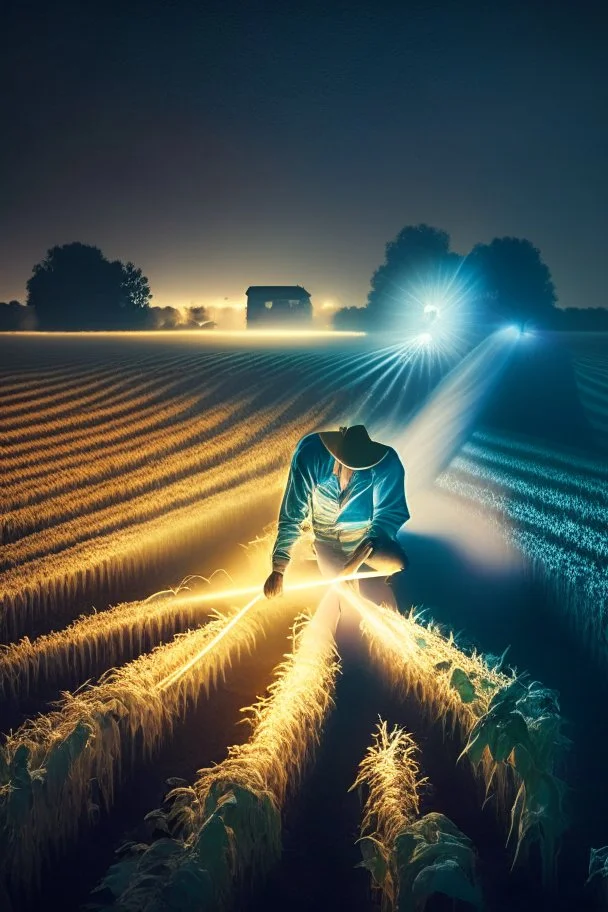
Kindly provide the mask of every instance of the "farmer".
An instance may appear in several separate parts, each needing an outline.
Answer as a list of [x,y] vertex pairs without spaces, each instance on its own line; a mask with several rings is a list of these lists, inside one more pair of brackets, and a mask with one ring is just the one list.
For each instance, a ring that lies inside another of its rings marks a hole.
[[407,568],[408,558],[395,536],[409,517],[404,488],[404,468],[395,450],[388,446],[372,440],[363,424],[332,431],[308,434],[296,446],[279,515],[278,532],[272,555],[272,571],[264,584],[264,593],[269,598],[281,595],[283,590],[283,574],[290,560],[292,548],[300,535],[302,522],[311,514],[316,558],[322,574],[327,578],[354,573],[364,564],[390,576]]

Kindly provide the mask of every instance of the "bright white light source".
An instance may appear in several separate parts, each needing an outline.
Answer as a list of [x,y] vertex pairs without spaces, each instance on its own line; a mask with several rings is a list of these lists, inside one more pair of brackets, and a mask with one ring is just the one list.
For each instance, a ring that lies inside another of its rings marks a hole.
[[427,345],[431,343],[433,339],[432,335],[428,332],[424,332],[417,336],[417,341],[422,345]]
[[507,332],[514,337],[521,336],[522,332],[519,326],[515,324],[513,324],[505,328]]
[[423,312],[429,322],[434,322],[439,316],[440,311],[436,304],[428,303],[424,307]]

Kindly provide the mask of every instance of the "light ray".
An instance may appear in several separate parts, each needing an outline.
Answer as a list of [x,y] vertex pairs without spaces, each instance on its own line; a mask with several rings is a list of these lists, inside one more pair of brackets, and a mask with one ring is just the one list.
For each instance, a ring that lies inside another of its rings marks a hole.
[[[180,668],[176,670],[157,684],[158,690],[164,690],[174,684],[221,641],[230,631],[263,596],[256,587],[253,591],[258,593],[243,607],[217,635],[217,636]],[[286,594],[328,586],[341,582],[373,578],[384,575],[379,571],[371,571],[367,572],[355,573],[328,580],[321,580],[296,584],[286,588]],[[231,590],[230,597],[240,594],[250,594],[252,590]],[[209,595],[198,597],[201,601],[207,599]]]

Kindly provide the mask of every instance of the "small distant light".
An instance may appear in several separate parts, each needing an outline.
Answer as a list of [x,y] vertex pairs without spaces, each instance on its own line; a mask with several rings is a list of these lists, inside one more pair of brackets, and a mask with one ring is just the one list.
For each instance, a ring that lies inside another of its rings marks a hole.
[[433,304],[429,303],[424,306],[423,312],[428,319],[432,321],[436,320],[439,316],[439,308]]

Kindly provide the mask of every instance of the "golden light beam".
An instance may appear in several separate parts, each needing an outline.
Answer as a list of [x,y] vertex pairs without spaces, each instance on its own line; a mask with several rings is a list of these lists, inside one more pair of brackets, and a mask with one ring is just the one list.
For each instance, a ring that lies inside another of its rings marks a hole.
[[[203,596],[195,596],[193,600],[207,601],[211,598],[232,597],[239,595],[257,593],[231,620],[217,635],[196,654],[180,667],[168,675],[157,684],[157,689],[163,691],[175,683],[199,661],[214,648],[263,596],[258,587],[246,589],[225,591],[220,594],[207,594]],[[381,571],[365,571],[337,577],[330,580],[320,580],[295,584],[284,589],[286,594],[294,592],[334,585],[337,583],[378,577],[384,575]]]
[[[334,585],[338,583],[356,580],[361,580],[386,576],[386,572],[380,571],[362,571],[337,577],[329,580],[324,579],[293,584],[284,588],[284,593],[289,594],[294,592]],[[260,593],[260,586],[223,590],[197,595],[183,596],[175,600],[174,604],[210,602],[255,595]],[[166,589],[157,595],[166,595]],[[154,598],[156,594],[149,597],[149,601]]]
[[157,689],[162,691],[174,684],[218,644],[224,637],[245,615],[262,597],[262,593],[259,593],[244,606],[217,635],[196,654],[183,665],[160,681],[157,685]]

